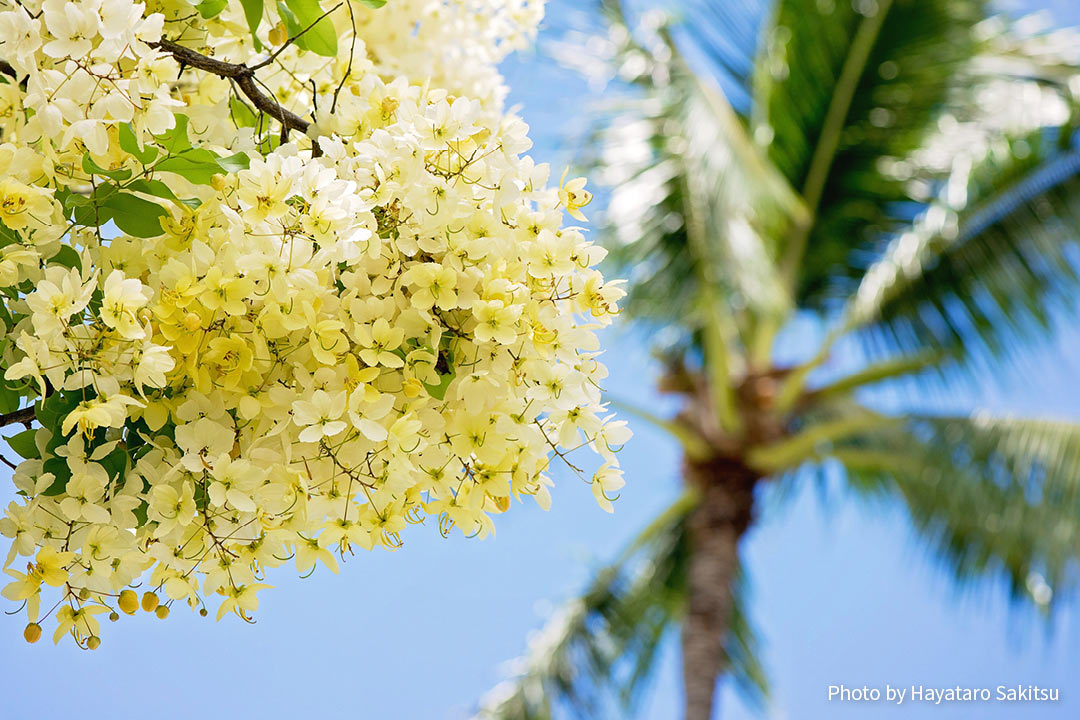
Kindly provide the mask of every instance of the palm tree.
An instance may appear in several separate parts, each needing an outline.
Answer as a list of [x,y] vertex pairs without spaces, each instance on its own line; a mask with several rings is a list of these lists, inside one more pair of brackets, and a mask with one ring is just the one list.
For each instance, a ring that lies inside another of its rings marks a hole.
[[[707,720],[713,715],[716,678],[726,673],[759,699],[767,688],[740,596],[739,540],[754,520],[755,496],[770,484],[804,482],[829,462],[858,494],[903,502],[916,526],[962,580],[1005,577],[1013,595],[1048,611],[1080,552],[1080,426],[1066,422],[987,415],[949,416],[913,408],[903,413],[876,410],[865,389],[918,377],[920,390],[963,383],[973,367],[1000,367],[1014,359],[1015,349],[1052,330],[1054,312],[1075,307],[1080,176],[1075,35],[1027,32],[1005,18],[992,18],[982,0],[795,0],[724,2],[684,0],[680,23],[649,14],[634,28],[617,0],[600,0],[601,34],[560,44],[558,57],[593,72],[599,67],[618,77],[627,95],[598,116],[588,163],[599,181],[613,186],[604,223],[615,262],[631,278],[625,313],[675,338],[658,349],[665,367],[659,389],[681,397],[681,411],[669,420],[627,407],[671,432],[682,445],[686,493],[549,623],[511,679],[488,697],[480,718],[548,718],[561,703],[592,717],[608,689],[631,703],[667,630],[681,623],[686,719]],[[822,344],[794,367],[775,364],[777,335],[796,315],[816,317],[827,330]],[[847,375],[827,372],[839,348],[859,348],[863,362]]]

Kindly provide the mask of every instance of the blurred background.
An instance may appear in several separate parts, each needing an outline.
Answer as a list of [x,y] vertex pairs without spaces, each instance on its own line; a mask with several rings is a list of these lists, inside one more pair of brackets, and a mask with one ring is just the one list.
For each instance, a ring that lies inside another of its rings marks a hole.
[[[101,647],[90,655],[69,644],[26,646],[16,639],[21,620],[8,618],[0,669],[4,720],[77,716],[121,718],[257,717],[470,718],[486,692],[508,676],[507,662],[526,651],[528,637],[681,493],[680,445],[650,423],[629,418],[636,435],[621,455],[628,479],[612,516],[595,507],[589,486],[557,468],[553,509],[543,514],[530,501],[497,525],[497,538],[480,542],[415,530],[393,557],[381,552],[356,556],[334,577],[322,570],[302,582],[287,570],[270,575],[276,590],[263,596],[255,627],[231,617],[218,623],[179,611],[164,623],[145,613],[112,627]],[[759,492],[755,523],[743,538],[744,610],[758,634],[756,656],[770,684],[767,700],[722,680],[718,714],[725,718],[933,717],[938,718],[1080,718],[1080,601],[1067,592],[1050,596],[1035,565],[1012,586],[1007,571],[976,582],[956,582],[956,566],[926,544],[902,505],[853,493],[839,470],[826,465],[810,479],[795,477]],[[973,351],[959,383],[932,378],[872,391],[865,401],[883,411],[905,408],[964,414],[976,407],[1000,413],[1080,422],[1080,335],[1064,302],[1045,317],[1046,330],[1032,340],[1005,339],[1007,364]],[[593,109],[612,110],[629,91],[623,84],[591,82],[552,59],[568,30],[603,26],[586,2],[550,1],[539,52],[517,55],[504,65],[511,98],[532,128],[533,156],[552,165],[552,175],[587,157]],[[617,326],[604,337],[611,395],[666,418],[676,413],[679,399],[655,393],[656,380],[666,371],[651,352],[674,341],[659,323]],[[1061,688],[1061,701],[1051,704],[917,707],[828,703],[828,685],[880,686],[1033,685]],[[678,718],[682,701],[678,631],[663,636],[653,673],[630,711],[606,702],[592,712],[646,718]],[[781,328],[771,358],[778,367],[808,362],[826,337],[829,328],[811,313],[799,313]],[[721,58],[769,21],[769,10],[750,0],[723,2],[739,24],[706,28]],[[1080,6],[1069,0],[1013,0],[992,5],[1010,19],[1036,13],[1044,29],[1080,24]],[[836,376],[870,362],[865,345],[840,341],[822,372]],[[610,193],[601,190],[587,212],[596,227],[603,227]],[[737,82],[720,70],[714,75],[740,114]],[[707,56],[688,54],[688,60],[700,73],[716,67]],[[646,7],[634,5],[627,12],[636,19]],[[1025,95],[1013,104],[1039,103]]]

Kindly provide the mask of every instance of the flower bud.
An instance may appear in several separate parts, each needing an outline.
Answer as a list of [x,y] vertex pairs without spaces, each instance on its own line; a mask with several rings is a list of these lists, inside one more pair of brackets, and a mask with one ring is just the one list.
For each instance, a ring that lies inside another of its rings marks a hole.
[[24,639],[29,643],[36,643],[40,638],[42,634],[42,630],[40,625],[36,623],[29,623],[24,630]]
[[269,31],[268,38],[271,43],[275,45],[280,45],[285,43],[288,38],[288,33],[284,22],[278,22],[280,23]]
[[117,603],[120,609],[127,614],[132,615],[135,613],[138,608],[138,600],[135,592],[129,589],[125,589],[120,594]]
[[402,393],[408,398],[413,398],[418,397],[423,389],[423,384],[418,378],[409,378],[404,381],[402,385]]
[[156,616],[160,619],[166,619],[168,616],[170,611],[168,607],[164,605],[159,605],[155,611]]
[[86,645],[89,650],[96,650],[100,646],[101,642],[99,636],[90,636],[87,640]]
[[155,593],[147,591],[142,597],[141,605],[144,610],[148,612],[153,612],[159,606],[159,598]]

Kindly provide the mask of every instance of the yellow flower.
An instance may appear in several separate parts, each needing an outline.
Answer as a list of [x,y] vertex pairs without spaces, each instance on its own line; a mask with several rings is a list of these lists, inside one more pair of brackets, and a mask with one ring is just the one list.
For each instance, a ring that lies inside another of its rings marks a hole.
[[229,428],[206,417],[202,417],[193,422],[180,425],[175,430],[176,444],[184,452],[181,461],[183,467],[192,472],[201,472],[210,467],[210,461],[228,453],[232,448],[235,438],[233,431]]
[[618,468],[605,465],[594,474],[592,481],[592,491],[601,508],[610,513],[614,511],[612,501],[618,497],[614,494],[625,485],[622,471]]
[[258,606],[257,592],[263,589],[273,588],[273,586],[261,583],[254,583],[247,585],[241,585],[232,587],[227,591],[226,598],[219,607],[217,615],[218,621],[227,613],[232,611],[245,620],[249,619],[248,613],[257,610]]
[[[56,609],[57,630],[94,649],[106,603],[130,611],[136,586],[160,618],[175,604],[203,610],[206,597],[223,595],[219,614],[254,612],[264,572],[294,555],[299,573],[323,563],[336,571],[347,550],[401,547],[414,525],[484,537],[515,496],[532,495],[543,508],[550,504],[548,466],[579,449],[584,474],[604,465],[594,486],[605,508],[619,483],[614,457],[629,432],[606,414],[599,391],[605,377],[596,330],[610,323],[623,291],[595,270],[604,252],[563,220],[580,220],[590,197],[581,178],[549,183],[549,168],[523,155],[531,145],[524,122],[503,112],[498,60],[535,30],[543,3],[491,0],[513,12],[472,13],[468,0],[445,0],[468,18],[469,58],[442,51],[461,44],[461,23],[425,23],[421,55],[409,33],[387,31],[423,22],[424,2],[370,14],[354,29],[334,20],[323,29],[369,48],[345,62],[324,62],[299,45],[289,48],[289,72],[260,71],[257,84],[300,116],[317,115],[306,132],[270,138],[238,102],[224,102],[225,79],[191,67],[182,74],[172,53],[157,46],[163,33],[229,48],[231,62],[258,63],[241,10],[231,4],[214,20],[132,0],[74,3],[46,0],[25,11],[0,12],[0,44],[17,77],[0,86],[0,229],[11,241],[0,249],[0,285],[9,328],[1,366],[29,404],[43,396],[35,444],[45,457],[27,459],[13,471],[17,493],[0,518],[0,534],[15,539],[8,564],[17,556],[34,558],[24,573],[11,568],[2,593],[36,620],[42,602]],[[274,44],[285,40],[273,8],[267,9]],[[89,82],[88,69],[108,68],[107,82]],[[165,206],[140,204],[140,195],[170,200]],[[312,90],[334,101],[309,108]],[[373,58],[398,76],[388,83]],[[59,555],[60,537],[73,549]]]
[[558,189],[558,196],[560,203],[572,217],[582,222],[588,221],[586,217],[579,209],[591,203],[593,196],[591,192],[585,190],[586,178],[582,177],[574,178],[567,182],[566,177],[570,168],[566,168],[560,180],[560,185]]
[[115,329],[124,339],[142,339],[146,331],[140,326],[137,312],[150,300],[151,292],[141,284],[139,280],[125,277],[121,270],[113,270],[106,279],[104,286],[101,317],[105,324]]
[[440,310],[447,311],[456,306],[458,296],[454,290],[457,280],[457,272],[452,268],[436,263],[421,263],[410,268],[402,277],[402,282],[413,286],[413,292],[411,298],[411,303],[414,307],[425,310],[437,306]]
[[0,220],[8,227],[15,230],[23,229],[30,223],[35,221],[41,224],[48,222],[52,209],[52,200],[48,191],[42,188],[23,184],[12,177],[8,177],[0,181]]
[[215,310],[220,309],[230,315],[244,315],[247,311],[247,306],[244,302],[254,290],[254,283],[250,278],[226,275],[219,266],[211,266],[203,280],[202,291],[199,297],[201,303],[209,310]]
[[508,307],[500,300],[492,300],[475,304],[472,310],[476,318],[477,324],[474,330],[474,337],[481,342],[489,342],[493,340],[501,344],[508,345],[514,343],[517,338],[517,321],[521,314],[521,307],[512,305]]
[[242,337],[235,335],[225,337],[216,337],[209,342],[207,351],[202,355],[202,361],[205,367],[214,369],[214,380],[229,389],[234,390],[243,385],[245,374],[252,370],[254,365],[254,351]]
[[346,429],[347,423],[339,419],[344,414],[346,405],[346,396],[344,392],[339,392],[332,395],[322,390],[317,390],[309,400],[298,400],[292,404],[293,421],[302,429],[297,438],[302,442],[317,442],[323,438],[336,436]]
[[27,601],[27,609],[32,623],[37,619],[40,598],[39,594],[42,584],[60,588],[69,578],[67,567],[76,555],[70,552],[58,552],[47,545],[39,549],[34,563],[27,563],[27,572],[23,573],[9,569],[4,571],[16,580],[3,587],[2,596],[15,602]]
[[372,366],[382,365],[391,368],[400,368],[404,366],[404,359],[394,352],[400,347],[404,339],[404,330],[400,328],[392,328],[385,318],[379,318],[370,326],[361,326],[357,328],[357,340],[364,348],[359,352],[360,357],[367,365]]
[[343,322],[332,320],[322,320],[312,330],[308,346],[311,350],[313,356],[321,363],[327,365],[333,365],[337,363],[339,355],[348,349],[348,343],[343,332],[344,326]]
[[63,636],[69,633],[73,633],[77,641],[81,643],[92,637],[98,637],[100,633],[100,624],[94,616],[100,614],[109,612],[109,608],[101,605],[89,604],[83,606],[76,610],[68,605],[62,605],[57,614],[58,626],[53,637],[54,644],[58,643]]

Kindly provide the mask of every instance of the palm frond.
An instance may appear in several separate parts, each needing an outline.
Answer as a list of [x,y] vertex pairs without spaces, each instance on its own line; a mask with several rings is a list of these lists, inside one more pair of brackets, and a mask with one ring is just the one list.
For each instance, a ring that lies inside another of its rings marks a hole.
[[[615,563],[599,571],[584,593],[564,606],[530,642],[528,653],[511,665],[512,677],[493,689],[483,701],[477,720],[550,720],[560,707],[586,718],[600,717],[607,701],[618,700],[624,708],[632,706],[653,667],[659,645],[684,612],[688,545],[685,520],[697,501],[695,494],[687,493],[649,526]],[[768,689],[759,659],[756,636],[737,595],[726,650],[733,677],[748,699],[760,702]]]
[[741,0],[737,2],[714,2],[710,0],[685,0],[679,4],[678,24],[672,29],[678,44],[693,65],[700,75],[712,77],[730,99],[733,107],[742,115],[748,114],[753,88],[754,70],[762,20],[768,16],[771,3],[767,0]]
[[915,525],[963,581],[986,575],[1004,575],[1014,596],[1025,596],[1046,607],[1055,595],[1075,580],[1075,566],[1080,550],[1080,424],[976,414],[970,417],[913,416],[906,419],[903,429],[892,428],[852,438],[828,450],[827,454],[843,463],[852,486],[863,491],[898,493],[905,501]]
[[968,171],[958,168],[940,200],[929,208],[908,231],[894,239],[881,259],[868,271],[846,307],[848,326],[868,328],[865,335],[877,349],[910,352],[938,349],[966,357],[985,352],[1001,356],[1019,339],[1027,339],[1048,327],[1054,308],[1075,306],[1074,294],[1080,282],[1076,269],[1076,247],[1080,232],[1080,147],[1049,129],[1040,130],[992,144],[981,161]]
[[882,162],[905,157],[922,144],[959,78],[957,71],[972,58],[977,48],[974,27],[984,16],[984,1],[900,0],[850,3],[813,0],[780,0],[762,47],[754,93],[753,136],[768,147],[768,155],[816,213],[814,226],[789,237],[788,271],[798,271],[797,298],[801,303],[819,307],[845,275],[858,271],[857,255],[873,251],[882,235],[905,221],[902,204],[912,202],[905,179],[881,172]]
[[774,237],[788,224],[806,216],[799,199],[747,135],[745,122],[713,80],[695,75],[671,36],[679,26],[655,23],[635,33],[613,3],[610,31],[589,61],[579,60],[591,43],[575,52],[563,45],[559,54],[565,62],[592,67],[603,63],[632,90],[624,102],[616,105],[612,113],[598,115],[596,142],[585,162],[602,185],[612,187],[606,218],[613,263],[631,272],[631,288],[625,306],[627,313],[654,320],[696,319],[697,326],[704,324],[701,297],[706,286],[723,307],[765,315],[790,304],[776,277]]

